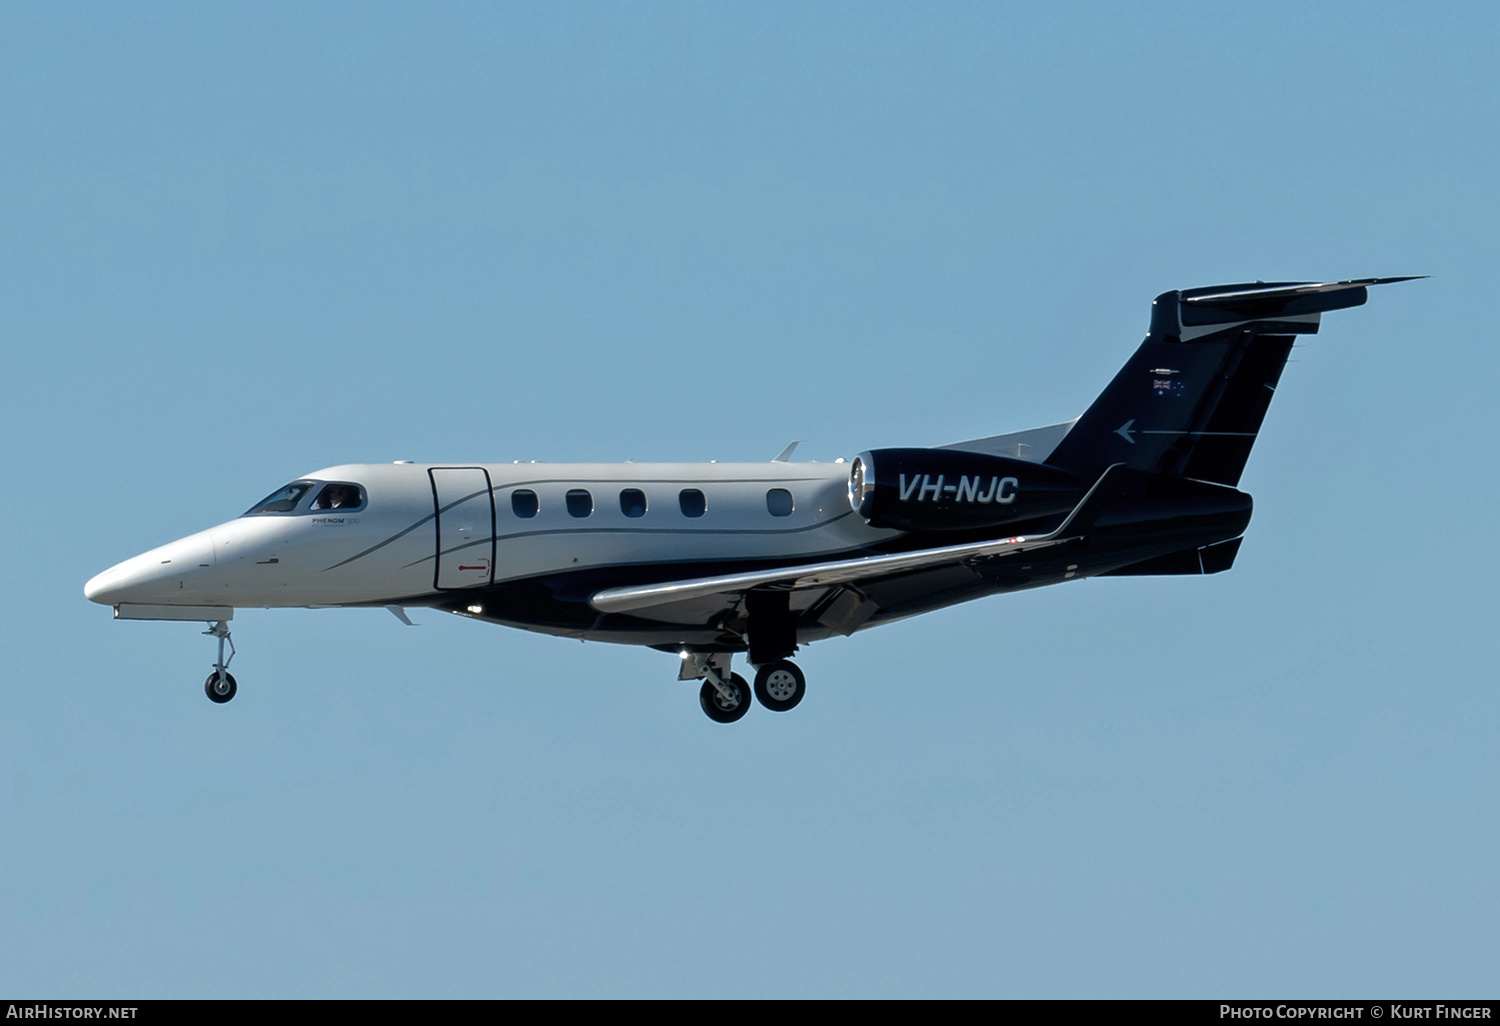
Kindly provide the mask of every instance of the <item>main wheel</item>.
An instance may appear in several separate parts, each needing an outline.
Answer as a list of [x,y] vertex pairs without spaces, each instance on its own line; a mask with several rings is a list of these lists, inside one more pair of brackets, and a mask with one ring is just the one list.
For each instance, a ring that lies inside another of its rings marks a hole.
[[754,688],[755,696],[761,704],[772,711],[781,712],[789,711],[800,703],[806,692],[805,678],[801,670],[789,660],[778,660],[761,666],[757,673]]
[[222,685],[217,670],[210,674],[205,683],[205,693],[210,700],[219,704],[227,703],[234,698],[237,692],[237,684],[232,674],[225,673]]
[[700,691],[700,703],[706,715],[717,722],[724,723],[735,722],[745,715],[751,704],[751,689],[746,680],[739,674],[732,674],[729,679],[729,688],[736,693],[732,701],[726,701],[712,682],[706,681]]

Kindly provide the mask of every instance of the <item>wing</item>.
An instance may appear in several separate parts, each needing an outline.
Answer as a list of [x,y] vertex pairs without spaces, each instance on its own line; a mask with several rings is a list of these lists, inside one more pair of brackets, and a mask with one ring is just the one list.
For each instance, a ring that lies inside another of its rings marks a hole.
[[[1091,527],[1105,493],[1106,480],[1123,469],[1123,464],[1109,466],[1057,529],[1043,535],[1023,536],[923,549],[910,552],[830,561],[750,572],[601,590],[592,596],[589,603],[602,613],[624,613],[676,623],[706,622],[717,612],[732,611],[752,589],[793,591],[795,608],[807,609],[845,586],[916,572],[962,566],[972,562],[1059,545],[1079,537]],[[850,634],[875,610],[869,608],[861,619],[860,600],[851,598],[822,611],[820,622]]]

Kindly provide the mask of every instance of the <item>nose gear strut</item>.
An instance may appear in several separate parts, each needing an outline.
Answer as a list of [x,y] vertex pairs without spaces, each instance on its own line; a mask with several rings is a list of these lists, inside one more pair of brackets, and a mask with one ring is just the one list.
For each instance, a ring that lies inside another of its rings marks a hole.
[[[210,629],[201,633],[218,639],[218,655],[214,665],[214,669],[205,682],[205,692],[210,700],[219,704],[227,703],[234,698],[237,691],[237,684],[234,677],[227,672],[228,665],[236,653],[226,620],[214,621]],[[230,653],[229,659],[225,659],[224,650],[226,641],[229,645]]]

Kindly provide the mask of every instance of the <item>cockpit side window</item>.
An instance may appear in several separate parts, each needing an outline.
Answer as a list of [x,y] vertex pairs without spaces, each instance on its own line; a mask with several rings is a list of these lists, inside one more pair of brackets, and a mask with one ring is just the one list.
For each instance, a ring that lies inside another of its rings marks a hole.
[[304,497],[314,487],[314,482],[301,481],[292,483],[278,490],[247,510],[245,515],[285,513],[294,512]]
[[349,483],[329,483],[323,487],[310,508],[314,511],[336,510],[351,511],[362,509],[366,502],[364,490],[360,485]]

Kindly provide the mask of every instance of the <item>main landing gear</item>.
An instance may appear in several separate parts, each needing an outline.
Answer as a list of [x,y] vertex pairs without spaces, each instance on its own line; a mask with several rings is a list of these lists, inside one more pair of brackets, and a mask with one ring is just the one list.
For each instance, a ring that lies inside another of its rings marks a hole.
[[[226,703],[233,699],[237,692],[237,684],[234,677],[227,672],[227,668],[235,653],[234,647],[226,621],[215,621],[211,628],[203,634],[218,638],[218,656],[214,665],[214,669],[205,682],[205,693],[210,700],[218,704]],[[224,656],[225,642],[229,644],[230,656],[227,661]]]
[[704,681],[700,690],[700,705],[708,718],[721,723],[735,723],[749,711],[752,695],[767,709],[777,712],[789,711],[800,703],[806,692],[805,676],[795,663],[785,659],[780,659],[761,665],[756,674],[753,689],[741,675],[730,672],[730,655],[726,653],[702,653],[682,652],[683,667],[678,679],[700,679]]
[[805,676],[795,663],[782,659],[761,666],[757,671],[754,687],[755,696],[762,705],[775,712],[788,712],[800,703],[806,692]]

